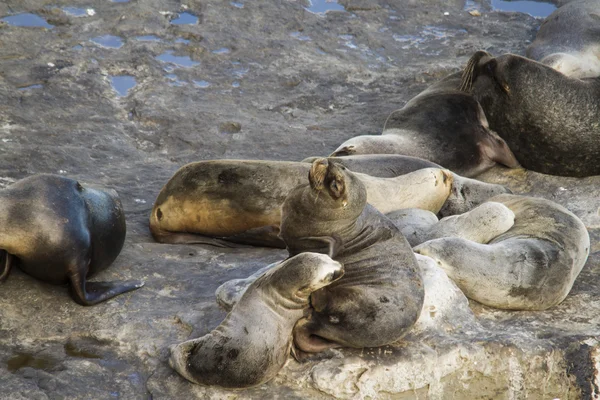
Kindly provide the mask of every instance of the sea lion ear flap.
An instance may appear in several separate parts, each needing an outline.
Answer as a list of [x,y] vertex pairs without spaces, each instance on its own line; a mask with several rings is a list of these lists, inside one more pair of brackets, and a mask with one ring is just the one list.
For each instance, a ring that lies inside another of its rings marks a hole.
[[315,190],[322,190],[324,187],[324,183],[327,172],[329,167],[329,163],[327,159],[323,158],[318,158],[313,161],[309,174],[309,180],[311,188]]
[[479,75],[482,68],[486,63],[490,61],[494,61],[493,57],[490,53],[483,51],[477,51],[469,60],[463,72],[460,85],[458,90],[463,92],[470,93],[474,82]]

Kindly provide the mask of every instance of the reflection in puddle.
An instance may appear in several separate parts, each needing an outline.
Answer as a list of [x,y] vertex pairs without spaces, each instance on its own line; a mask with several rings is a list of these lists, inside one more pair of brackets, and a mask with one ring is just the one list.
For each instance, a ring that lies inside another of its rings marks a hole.
[[200,80],[200,81],[193,80],[193,82],[196,87],[203,88],[207,88],[212,85],[211,84],[211,83],[204,80]]
[[190,43],[190,40],[181,38],[179,38],[175,40],[175,43],[179,43],[188,44]]
[[62,10],[68,15],[75,17],[84,17],[91,16],[95,15],[95,10],[91,9],[92,8],[84,9],[86,8],[67,7],[63,7]]
[[225,54],[230,53],[230,49],[223,47],[225,48],[222,48],[212,51],[212,53],[217,54]]
[[110,76],[112,88],[117,92],[119,96],[126,96],[129,90],[135,86],[137,82],[133,76],[125,75],[121,76]]
[[156,57],[160,61],[170,64],[176,65],[177,66],[186,68],[193,67],[201,63],[194,61],[188,56],[177,56],[172,54],[172,51],[168,51]]
[[109,35],[104,35],[102,36],[101,36],[90,39],[92,42],[97,44],[102,47],[109,48],[119,48],[123,46],[123,42],[121,38],[117,36]]
[[139,36],[135,37],[136,40],[141,41],[160,41],[162,40],[158,37],[154,35],[146,35],[144,36]]
[[526,1],[522,0],[518,1],[492,0],[492,9],[499,11],[509,11],[525,13],[535,17],[546,17],[558,8],[554,4],[534,1]]
[[0,20],[14,26],[27,27],[43,27],[48,29],[53,28],[53,25],[49,24],[45,19],[35,14],[29,13],[24,13],[5,17]]
[[186,12],[179,14],[179,17],[171,21],[171,24],[196,24],[198,21],[198,17],[190,13]]
[[28,86],[19,88],[18,90],[23,91],[25,91],[35,89],[43,88],[43,85],[39,84],[35,84]]
[[300,32],[297,31],[295,32],[290,33],[290,37],[291,36],[301,41],[309,41],[313,40],[309,37],[310,36],[304,35]]
[[41,370],[50,371],[59,364],[59,361],[51,357],[47,356],[39,356],[35,354],[20,353],[10,358],[7,362],[7,367],[8,371],[13,373],[17,371],[22,368],[28,367]]
[[310,0],[310,6],[306,10],[316,14],[323,14],[329,11],[345,11],[345,8],[341,5],[336,2],[338,1],[324,0]]

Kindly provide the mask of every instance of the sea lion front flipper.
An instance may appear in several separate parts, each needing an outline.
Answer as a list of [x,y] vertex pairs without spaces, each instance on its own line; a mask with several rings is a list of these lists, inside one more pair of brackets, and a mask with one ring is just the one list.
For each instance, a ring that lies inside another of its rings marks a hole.
[[143,281],[102,282],[86,282],[85,274],[78,272],[73,272],[68,275],[71,282],[71,293],[74,300],[78,303],[85,306],[91,306],[112,298],[118,295],[140,288],[144,285]]
[[12,266],[14,262],[14,256],[6,251],[4,250],[0,250],[0,263],[4,262],[3,270],[1,271],[0,276],[0,283],[6,281],[11,270]]
[[231,242],[226,239],[222,239],[205,236],[200,234],[180,232],[170,232],[161,230],[160,232],[153,232],[153,236],[156,241],[160,243],[171,244],[204,244],[219,247],[231,248],[250,247],[250,245],[245,245],[241,243],[237,243]]
[[296,324],[293,331],[294,343],[295,347],[305,353],[318,353],[329,349],[342,347],[342,345],[313,334],[312,323],[310,319],[302,318]]
[[478,144],[481,153],[488,157],[491,160],[511,168],[520,168],[521,166],[506,142],[494,131],[487,129],[488,135],[485,136]]

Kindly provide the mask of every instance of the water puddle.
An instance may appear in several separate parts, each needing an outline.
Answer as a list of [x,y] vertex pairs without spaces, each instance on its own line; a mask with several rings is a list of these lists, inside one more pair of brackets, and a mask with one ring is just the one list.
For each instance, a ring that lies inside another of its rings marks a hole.
[[203,80],[198,81],[194,80],[193,81],[193,82],[196,87],[203,88],[207,88],[212,85],[211,84],[210,82]]
[[535,17],[546,17],[558,8],[554,4],[543,2],[519,0],[517,1],[491,0],[492,10],[501,11],[508,11],[525,13]]
[[91,8],[85,9],[86,8],[68,7],[63,7],[62,10],[64,12],[68,15],[74,17],[85,17],[92,16],[96,14],[95,10]]
[[313,40],[309,37],[310,36],[304,35],[300,32],[297,31],[295,32],[290,33],[290,36],[297,39],[301,41],[309,41]]
[[225,47],[223,48],[217,49],[212,51],[212,53],[217,54],[226,54],[230,53],[230,49]]
[[28,367],[32,368],[46,371],[50,371],[54,368],[59,365],[60,361],[51,357],[47,356],[40,356],[33,354],[22,353],[18,353],[7,361],[7,367],[8,371],[13,373],[23,368]]
[[137,83],[133,76],[125,75],[120,76],[110,76],[112,88],[117,92],[120,97],[126,96],[129,90],[133,88]]
[[156,59],[170,65],[164,69],[168,72],[171,72],[174,68],[174,66],[180,67],[187,68],[193,67],[199,65],[200,63],[192,60],[189,56],[177,56],[172,54],[172,51],[168,51],[156,57]]
[[188,44],[190,43],[190,40],[182,38],[179,38],[175,40],[175,43],[179,43]]
[[181,25],[182,24],[196,24],[198,21],[198,17],[188,12],[184,12],[184,13],[179,14],[178,18],[175,19],[171,21],[171,24]]
[[232,7],[241,8],[239,9],[244,8],[244,3],[235,2],[230,2],[230,5],[234,6]]
[[77,51],[79,51],[83,49],[83,46],[81,45],[76,45],[72,47],[72,50]]
[[324,14],[329,11],[345,11],[345,8],[336,1],[328,0],[310,0],[310,6],[305,9],[313,13],[318,14]]
[[91,41],[102,47],[107,48],[119,48],[123,46],[123,42],[121,38],[117,36],[109,35],[105,35],[97,37],[96,37],[89,40]]
[[19,88],[18,90],[22,91],[26,91],[34,89],[38,89],[43,88],[43,85],[39,84],[36,84],[28,86]]
[[154,35],[146,35],[144,36],[139,36],[135,37],[135,40],[142,41],[161,41],[161,38],[158,37]]
[[14,26],[25,27],[41,27],[49,29],[53,28],[53,25],[49,24],[45,19],[35,14],[29,13],[24,13],[5,17],[0,20]]
[[234,88],[238,88],[240,87],[240,83],[238,81],[234,81],[232,84],[233,89]]

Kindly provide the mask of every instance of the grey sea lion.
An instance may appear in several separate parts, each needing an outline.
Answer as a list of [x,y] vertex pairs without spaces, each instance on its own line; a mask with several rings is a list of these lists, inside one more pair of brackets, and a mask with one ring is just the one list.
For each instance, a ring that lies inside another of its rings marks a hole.
[[338,280],[344,274],[342,265],[323,254],[303,253],[286,260],[266,272],[250,285],[225,319],[215,330],[200,338],[187,341],[171,347],[170,366],[191,382],[206,385],[216,385],[227,388],[243,388],[258,385],[274,377],[286,362],[292,346],[292,331],[297,321],[302,318],[309,306],[309,297],[311,293]]
[[512,195],[500,195],[489,200],[503,204],[515,214],[514,224],[509,230],[493,239],[487,244],[481,244],[462,238],[444,238],[428,241],[414,248],[415,252],[433,258],[457,284],[468,297],[488,306],[505,309],[524,310],[543,310],[560,303],[568,294],[575,280],[585,263],[589,254],[590,244],[589,234],[580,219],[563,207],[546,199]]
[[[215,160],[192,163],[181,167],[163,188],[156,200],[150,216],[150,229],[155,240],[165,243],[202,243],[223,246],[236,246],[237,243],[278,247],[285,247],[278,236],[281,217],[281,205],[291,190],[305,181],[311,167],[310,163],[248,160]],[[384,213],[411,207],[422,208],[436,213],[442,210],[441,215],[464,212],[493,195],[507,192],[506,188],[469,179],[438,168],[425,168],[392,178],[379,178],[365,174],[355,173],[367,187],[368,201]]]
[[300,320],[294,330],[294,340],[299,349],[306,352],[318,352],[328,348],[344,346],[357,348],[381,346],[398,340],[413,326],[421,311],[424,295],[423,287],[415,256],[409,244],[392,222],[367,202],[367,191],[362,181],[345,167],[325,159],[313,161],[308,181],[292,190],[282,206],[281,237],[285,242],[290,256],[308,251],[323,252],[344,265],[344,277],[311,295],[311,312],[309,316]]
[[394,111],[387,119],[381,135],[365,135],[352,138],[341,144],[331,155],[336,157],[360,154],[400,154],[427,159],[466,177],[472,177],[499,163],[515,169],[519,164],[503,139],[490,129],[485,114],[473,96],[458,90],[460,83],[460,74],[454,74],[431,86],[426,90],[409,101],[402,109]]
[[489,121],[490,125],[507,143],[523,167],[539,172],[556,175],[581,177],[600,174],[600,140],[600,80],[582,80],[568,77],[548,66],[510,53],[495,58],[487,52],[479,51],[472,56],[464,70],[462,90],[471,93],[480,103]]
[[600,77],[600,0],[575,0],[558,8],[544,20],[533,42],[527,47],[526,56],[551,67],[567,76],[574,78],[591,78]]
[[126,229],[124,213],[117,194],[114,190],[103,191],[84,187],[75,180],[55,175],[40,174],[23,179],[0,191],[0,256],[2,263],[0,274],[0,283],[8,277],[11,267],[15,264],[28,275],[52,284],[70,283],[72,298],[80,304],[89,306],[141,287],[143,283],[138,281],[116,282],[88,282],[88,277],[107,268],[119,254],[125,241]]

